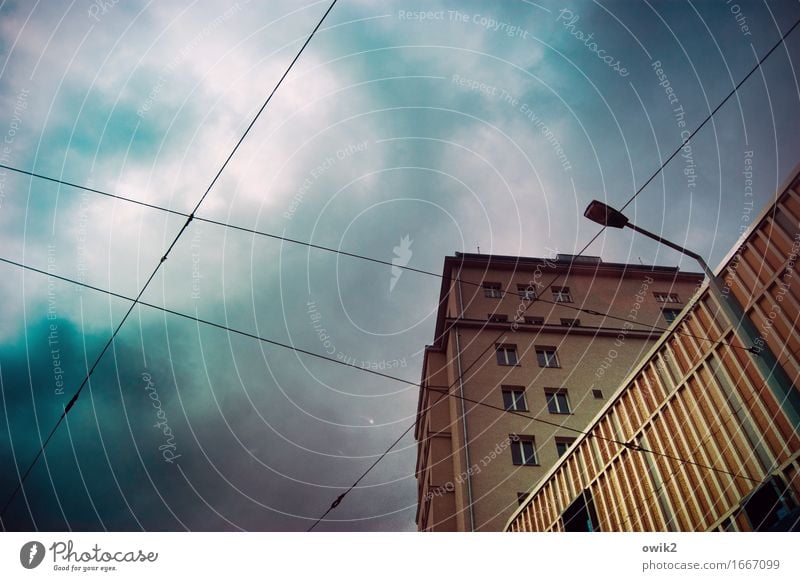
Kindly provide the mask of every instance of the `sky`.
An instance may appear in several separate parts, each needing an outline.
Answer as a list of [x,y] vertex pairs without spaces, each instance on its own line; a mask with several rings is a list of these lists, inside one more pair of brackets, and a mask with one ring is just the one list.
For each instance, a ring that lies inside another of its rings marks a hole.
[[[800,31],[795,30],[662,171],[657,171],[799,18],[800,4],[792,1],[428,2],[339,0],[203,201],[196,216],[439,273],[445,257],[459,251],[547,257],[580,251],[600,229],[581,215],[595,197],[620,208],[656,173],[626,211],[633,222],[700,253],[715,267],[795,168],[800,156]],[[187,227],[142,296],[142,301],[220,325],[214,326],[140,304],[132,311],[1,521],[4,530],[227,530],[304,531],[414,422],[424,346],[432,341],[441,280],[196,220]],[[0,163],[184,213],[191,212],[329,4],[325,2],[111,2],[1,2],[0,13]],[[0,261],[0,506],[6,500],[111,336],[139,292],[186,220],[178,215],[0,169],[0,257],[49,272],[48,276]],[[414,531],[416,450],[412,431],[326,518],[317,531]],[[605,231],[585,252],[605,260],[698,268],[671,251],[628,232]],[[227,327],[400,378],[396,382],[219,328]],[[55,278],[64,277],[122,295],[112,296]]]

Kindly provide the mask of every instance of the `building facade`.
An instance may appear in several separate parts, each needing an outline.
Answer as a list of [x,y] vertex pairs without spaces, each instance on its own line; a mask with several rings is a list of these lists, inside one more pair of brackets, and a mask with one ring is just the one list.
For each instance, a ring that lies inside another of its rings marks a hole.
[[698,289],[703,276],[673,268],[603,262],[600,258],[563,255],[548,259],[458,253],[445,259],[434,342],[425,351],[416,424],[418,504],[416,519],[420,531],[500,531],[524,497],[576,440],[577,430],[585,428]]
[[675,322],[670,332],[660,339],[591,423],[588,430],[533,489],[505,527],[511,531],[645,531],[800,530],[800,436],[787,403],[779,401],[767,385],[766,375],[753,363],[767,345],[775,355],[789,386],[796,392],[800,375],[800,281],[797,264],[800,247],[800,179],[797,174],[756,221],[717,272],[758,329],[754,345],[743,345],[706,286]]

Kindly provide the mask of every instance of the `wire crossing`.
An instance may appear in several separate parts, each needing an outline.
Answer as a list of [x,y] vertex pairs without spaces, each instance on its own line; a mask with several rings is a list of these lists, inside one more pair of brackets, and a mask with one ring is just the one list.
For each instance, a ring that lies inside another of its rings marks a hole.
[[[761,58],[757,64],[734,88],[698,127],[694,129],[675,151],[664,161],[660,165],[650,178],[636,191],[620,210],[624,210],[627,206],[631,204],[652,181],[681,150],[729,99],[742,85],[785,40],[800,23],[799,18],[773,47]],[[331,506],[309,530],[313,529],[328,513],[339,505],[344,496],[356,487],[353,485],[337,498]],[[599,232],[581,249],[577,256],[581,256],[588,248],[605,230],[607,226],[603,226]],[[378,461],[387,455],[402,437],[394,443],[379,457]],[[368,468],[356,482],[360,482],[362,478],[374,468],[377,462]],[[643,450],[642,448],[628,444],[624,444],[634,450]],[[558,277],[558,274],[546,287],[550,287]],[[455,382],[449,386],[447,391],[448,396]],[[477,357],[476,361],[483,357],[485,351]],[[422,413],[427,413],[431,406],[427,407]],[[456,381],[463,377],[463,372]],[[408,434],[409,428],[403,435]],[[538,299],[534,299],[531,304]]]
[[[309,242],[291,238],[285,236],[223,222],[216,220],[195,215],[192,219],[196,221],[289,243],[377,264],[384,265],[440,279],[445,278],[442,274],[422,269],[395,264],[385,260]],[[5,165],[0,162],[0,168],[63,185],[157,210],[170,214],[188,218],[190,214],[137,200],[129,197],[83,186],[67,181]],[[633,321],[607,312],[603,312],[545,299],[537,296],[539,302],[578,312],[624,322],[663,333],[668,328],[637,321]],[[718,344],[723,343],[721,339],[717,340],[675,329],[674,333],[704,341]],[[483,283],[461,279],[461,283],[468,286],[482,287]],[[500,294],[504,297],[509,296],[520,296],[519,293],[507,290],[500,290]],[[724,343],[730,347],[749,351],[753,351],[752,347],[746,347]]]
[[248,134],[270,102],[272,98],[299,58],[338,0],[333,0],[270,93],[198,201],[167,249],[126,312],[87,373],[77,390],[67,404],[55,425],[22,476],[17,486],[5,504],[0,512],[0,517],[2,517],[21,489],[25,481],[66,416],[75,404],[84,388],[103,357],[154,278],[193,219],[196,213],[241,145]]

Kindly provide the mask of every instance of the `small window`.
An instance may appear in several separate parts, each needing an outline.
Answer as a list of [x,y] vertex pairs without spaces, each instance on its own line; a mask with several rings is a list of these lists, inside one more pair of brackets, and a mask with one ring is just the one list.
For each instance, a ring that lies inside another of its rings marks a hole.
[[679,295],[675,293],[657,292],[653,292],[656,302],[667,303],[680,303]]
[[556,390],[545,390],[545,394],[547,402],[548,412],[555,414],[567,414],[571,413],[567,391],[568,390],[562,389]]
[[570,291],[569,287],[552,287],[553,298],[555,302],[568,303],[573,302]]
[[518,284],[517,286],[519,297],[523,300],[527,301],[534,300],[536,296],[535,288],[530,285],[526,285]]
[[666,308],[662,310],[662,313],[666,322],[671,324],[677,318],[681,311],[680,309],[672,309]]
[[579,319],[561,318],[560,321],[562,326],[580,326],[581,324]]
[[488,282],[483,284],[484,296],[487,298],[501,298],[502,296],[501,283],[492,283]]
[[575,442],[575,438],[560,437],[555,437],[555,443],[558,456],[560,457],[564,455],[569,447]]
[[517,492],[517,501],[519,506],[523,505],[528,496],[529,493],[525,492]]
[[507,322],[508,320],[508,316],[503,314],[489,314],[488,317],[489,322],[499,323],[502,322]]
[[603,393],[601,390],[597,389],[593,389],[592,392],[594,399],[604,399]]
[[536,348],[537,361],[540,367],[551,367],[555,368],[559,367],[558,361],[555,348],[551,347]]
[[536,455],[534,436],[514,435],[509,435],[513,465],[521,465],[534,466],[538,465],[538,461]]
[[518,364],[516,347],[511,345],[500,345],[496,347],[497,361],[499,365],[506,365],[513,366]]
[[526,411],[528,410],[523,387],[503,387],[502,390],[504,409],[508,411]]
[[569,505],[562,514],[562,518],[565,532],[591,532],[599,530],[599,522],[595,510],[592,495],[590,491],[586,489]]
[[543,317],[531,316],[525,316],[524,319],[526,324],[544,325],[544,319]]

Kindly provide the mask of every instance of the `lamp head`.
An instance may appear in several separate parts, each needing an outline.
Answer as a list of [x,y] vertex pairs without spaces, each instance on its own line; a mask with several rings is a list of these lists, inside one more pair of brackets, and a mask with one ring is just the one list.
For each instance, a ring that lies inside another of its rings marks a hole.
[[603,226],[615,228],[622,228],[628,224],[628,218],[617,210],[597,200],[593,200],[587,207],[584,213],[585,217]]

